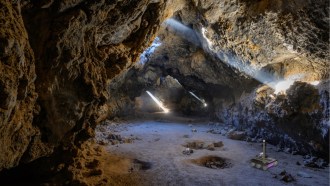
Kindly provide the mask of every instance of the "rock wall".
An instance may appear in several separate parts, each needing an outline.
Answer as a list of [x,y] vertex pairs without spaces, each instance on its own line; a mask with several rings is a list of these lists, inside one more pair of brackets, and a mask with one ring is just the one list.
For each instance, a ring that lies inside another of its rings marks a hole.
[[262,86],[252,93],[244,95],[234,104],[228,105],[224,107],[218,107],[218,116],[221,121],[228,125],[234,126],[238,130],[245,130],[249,141],[261,141],[265,139],[270,143],[277,146],[277,150],[295,154],[312,154],[328,160],[329,142],[329,95],[327,82],[319,86],[315,86],[302,82],[296,82],[283,94],[274,96],[274,90],[266,86]]
[[[308,1],[293,0],[287,1],[254,0],[250,1],[237,0],[207,1],[149,1],[145,0],[101,1],[78,0],[16,1],[3,0],[0,4],[0,102],[0,170],[9,168],[47,156],[60,149],[72,150],[80,146],[83,141],[94,135],[95,125],[104,119],[112,108],[114,102],[108,101],[115,93],[108,89],[111,80],[138,61],[140,54],[155,38],[161,25],[165,19],[173,16],[186,25],[191,32],[195,33],[192,40],[171,42],[177,36],[169,37],[167,32],[162,33],[162,39],[166,44],[152,63],[160,69],[163,76],[170,75],[178,80],[188,90],[195,90],[216,106],[235,103],[246,87],[254,88],[259,84],[218,56],[221,54],[231,54],[241,59],[239,63],[258,69],[263,69],[276,78],[283,78],[300,73],[304,74],[303,81],[324,80],[328,78],[329,42],[328,27],[329,5],[328,0]],[[200,42],[194,44],[197,37]],[[321,100],[326,99],[322,93]]]
[[[316,2],[306,1],[242,1],[223,1],[192,1],[180,10],[176,12],[172,18],[179,22],[167,21],[158,36],[160,41],[159,47],[145,51],[149,54],[141,58],[142,68],[132,69],[120,83],[127,93],[131,90],[158,89],[157,79],[170,75],[178,80],[187,91],[194,91],[207,99],[211,107],[209,115],[228,125],[233,125],[240,130],[246,130],[251,139],[255,141],[265,138],[274,145],[278,145],[280,150],[285,150],[291,153],[314,153],[328,159],[329,112],[328,89],[314,86],[308,83],[315,81],[320,81],[323,87],[328,84],[329,58],[329,28],[327,21],[329,14],[329,3],[322,0]],[[297,81],[288,91],[286,95],[273,93],[278,81],[289,79],[294,76],[298,76]],[[122,92],[116,100],[124,99],[119,101],[121,109],[125,110],[125,103],[130,103],[130,109],[134,107],[133,98],[129,98]],[[178,104],[180,108],[190,108],[191,104]],[[139,96],[140,92],[135,90],[135,96]],[[259,83],[268,85],[261,88]],[[113,107],[113,114],[118,108]],[[112,89],[116,89],[117,85],[113,85]],[[257,77],[257,73],[263,74]]]
[[[198,14],[204,22],[204,26],[207,31],[206,36],[211,41],[213,50],[225,52],[232,52],[254,67],[261,68],[267,65],[281,64],[282,69],[278,69],[275,73],[280,77],[291,75],[295,73],[306,73],[305,79],[309,80],[322,79],[328,78],[328,72],[329,46],[329,34],[328,36],[329,27],[327,21],[329,14],[329,2],[325,0],[311,1],[304,1],[296,0],[284,1],[280,0],[272,1],[266,0],[256,1],[246,1],[242,0],[232,1],[225,1],[215,3],[208,1],[193,1]],[[298,70],[292,69],[293,64],[302,67]]]
[[1,38],[1,67],[0,94],[1,101],[0,142],[0,170],[10,168],[22,163],[26,163],[44,156],[48,156],[53,153],[54,149],[73,149],[80,146],[83,141],[94,135],[94,126],[104,118],[100,110],[104,109],[104,103],[109,97],[108,86],[111,79],[132,65],[146,46],[150,44],[164,19],[170,15],[171,2],[155,1],[88,1],[82,0],[60,1],[12,1],[6,0],[1,2],[0,10]]
[[35,70],[35,60],[33,51],[30,46],[28,39],[28,35],[25,29],[19,6],[8,1],[1,1],[0,4],[0,65],[0,170],[4,168],[9,168],[18,165],[22,155],[26,152],[29,147],[30,142],[37,140],[38,136],[40,136],[40,131],[32,123],[33,115],[36,111],[35,106],[37,95],[35,88],[35,81],[36,77]]

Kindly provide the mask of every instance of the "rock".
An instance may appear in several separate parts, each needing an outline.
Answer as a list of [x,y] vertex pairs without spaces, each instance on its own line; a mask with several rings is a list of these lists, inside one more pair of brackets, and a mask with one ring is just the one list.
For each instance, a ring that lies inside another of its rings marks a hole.
[[29,36],[24,24],[22,17],[20,6],[10,1],[1,1],[0,4],[0,82],[0,169],[8,169],[18,165],[20,163],[27,163],[40,157],[50,155],[53,151],[52,145],[46,144],[42,141],[40,135],[42,135],[40,129],[37,125],[32,124],[33,119],[40,111],[40,105],[35,104],[38,96],[36,88],[35,90],[36,71],[34,51],[33,51],[29,42]]
[[[0,170],[7,169],[45,157],[50,157],[54,150],[65,150],[72,152],[88,139],[94,136],[94,128],[107,117],[134,113],[135,104],[133,101],[147,86],[162,85],[163,74],[175,77],[186,90],[195,90],[203,97],[213,101],[211,110],[217,111],[210,116],[240,128],[255,127],[261,138],[273,133],[274,145],[284,138],[286,133],[295,139],[287,142],[286,147],[298,146],[299,153],[312,151],[328,159],[329,141],[324,139],[329,133],[328,124],[329,96],[325,96],[323,104],[316,86],[297,81],[287,91],[287,95],[272,95],[269,89],[256,90],[260,83],[255,80],[269,81],[283,79],[290,80],[291,75],[306,74],[298,80],[309,82],[316,80],[325,81],[328,77],[329,41],[328,8],[328,1],[279,1],[275,3],[268,1],[244,1],[237,3],[227,0],[215,3],[211,1],[140,1],[43,1],[12,1],[6,0],[0,2],[0,100]],[[129,74],[126,69],[135,65],[141,54],[152,42],[157,35],[161,36],[162,44],[154,56],[148,57],[148,65],[139,72],[134,68]],[[180,104],[176,96],[169,96],[185,114],[209,114],[208,108],[202,108],[201,104],[184,95]],[[191,34],[183,33],[171,34],[176,30],[168,25],[161,28],[162,21],[175,14],[187,27]],[[170,79],[171,86],[176,89],[180,86]],[[252,78],[253,74],[262,74],[267,77]],[[121,88],[121,78],[126,82],[127,88]],[[128,78],[122,77],[122,72],[127,72]],[[311,162],[318,166],[322,162]],[[258,100],[252,100],[259,94]]]
[[95,170],[91,170],[89,173],[89,176],[98,176],[103,174],[103,171],[100,169],[93,169]]
[[[193,42],[182,33],[171,31],[171,25],[167,24],[166,29],[160,29],[159,40],[160,45],[148,56],[148,62],[141,68],[131,69],[120,83],[111,85],[116,92],[108,105],[116,105],[118,100],[123,100],[113,114],[122,113],[123,108],[132,107],[130,99],[141,95],[139,91],[151,86],[164,97],[171,99],[170,104],[184,114],[197,116],[205,114],[200,104],[193,101],[181,90],[175,97],[168,93],[161,93],[172,87],[160,88],[163,80],[170,76],[176,79],[187,90],[193,90],[204,97],[208,97],[215,112],[206,114],[224,123],[227,131],[231,125],[243,130],[253,130],[248,135],[252,138],[258,136],[262,139],[269,138],[274,146],[285,140],[282,149],[291,148],[292,153],[303,154],[313,150],[326,157],[328,153],[329,142],[323,139],[329,131],[327,126],[329,105],[328,95],[324,95],[324,108],[320,107],[320,96],[316,86],[307,83],[315,80],[326,81],[328,77],[329,65],[328,67],[329,49],[327,11],[323,8],[328,6],[327,1],[298,3],[300,7],[294,8],[296,0],[285,3],[271,3],[271,1],[245,1],[235,4],[225,0],[220,3],[211,3],[214,1],[195,1],[187,4],[189,11],[184,9],[177,12],[180,16],[180,22],[198,33],[200,37],[199,42]],[[289,81],[293,79],[306,82],[295,83],[287,90],[287,94],[275,94],[275,90],[268,86],[259,86],[252,76],[260,71],[253,69],[260,69],[264,77],[258,77],[259,81],[275,82],[281,79]],[[151,70],[153,73],[146,78],[138,78]],[[198,19],[191,19],[197,15],[206,23],[199,23]],[[319,139],[315,143],[306,147],[311,139]],[[285,135],[289,135],[293,140],[287,141]],[[255,72],[244,72],[245,65],[248,71],[252,70]],[[132,82],[128,86],[125,82]],[[265,15],[268,11],[273,13]],[[221,134],[227,134],[221,130]]]
[[292,150],[290,148],[286,148],[284,151],[285,153],[290,154],[291,154]]
[[207,150],[214,151],[215,149],[215,148],[214,144],[209,144],[206,148]]
[[314,168],[324,168],[328,165],[327,164],[323,159],[311,156],[305,156],[304,162],[304,166]]
[[193,150],[189,148],[186,148],[182,153],[185,155],[189,155],[193,153]]
[[230,131],[227,135],[227,136],[229,139],[238,140],[244,140],[246,136],[244,131]]
[[120,144],[121,141],[115,140],[111,140],[111,145],[115,145]]
[[[122,141],[125,143],[133,143],[133,139],[129,138],[126,138]],[[159,140],[158,138],[157,142]]]
[[222,128],[221,133],[223,136],[227,134],[227,131],[223,129]]
[[188,148],[197,149],[201,149],[205,148],[205,143],[203,141],[195,140],[196,141],[188,142],[184,145],[184,146]]
[[86,163],[86,167],[89,169],[93,169],[99,166],[100,165],[100,161],[96,159],[93,160],[93,161]]
[[223,147],[224,145],[222,141],[217,142],[213,143],[214,147]]
[[103,140],[98,140],[97,143],[101,145],[108,145],[109,143],[109,141],[105,140],[101,139]]
[[289,182],[295,181],[294,177],[290,174],[289,173],[288,174],[285,170],[283,171],[279,174],[281,176],[281,180],[288,183]]
[[[86,2],[78,1],[62,1],[46,3],[24,1],[0,1],[0,56],[1,60],[0,67],[0,170],[12,168],[21,163],[27,163],[45,156],[49,157],[55,149],[61,150],[61,146],[73,149],[78,147],[86,140],[94,136],[94,128],[98,123],[106,118],[112,107],[104,104],[109,97],[109,81],[124,71],[136,61],[140,54],[152,41],[165,17],[170,16],[166,1],[153,3],[145,0],[136,2],[127,1],[123,2],[115,1]],[[64,159],[68,158],[66,154]]]

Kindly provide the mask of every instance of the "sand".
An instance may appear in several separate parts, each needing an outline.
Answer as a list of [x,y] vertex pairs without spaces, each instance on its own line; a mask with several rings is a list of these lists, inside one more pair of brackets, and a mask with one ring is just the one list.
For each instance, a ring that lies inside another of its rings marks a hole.
[[[109,165],[114,170],[121,170],[118,174],[122,177],[127,178],[131,175],[137,177],[137,179],[129,182],[121,182],[111,183],[113,179],[109,180],[108,185],[129,185],[130,182],[133,185],[206,185],[304,185],[329,185],[329,167],[322,169],[314,169],[298,165],[297,162],[303,163],[303,157],[299,155],[293,155],[282,152],[277,152],[275,147],[271,145],[267,145],[267,153],[269,157],[276,158],[279,162],[277,166],[264,171],[250,166],[250,159],[254,157],[262,151],[262,147],[261,143],[252,143],[244,141],[232,140],[221,134],[214,134],[206,132],[215,127],[202,122],[189,122],[183,120],[178,122],[170,121],[135,121],[123,122],[118,125],[114,125],[111,132],[122,136],[128,138],[134,138],[133,142],[114,145],[109,144],[104,146],[109,155],[120,158],[115,161],[102,162],[105,166]],[[193,154],[187,155],[181,153],[187,148],[182,145],[194,141],[204,142],[205,145],[220,141],[224,142],[222,147],[215,147],[215,150],[201,149],[193,150]],[[209,168],[197,163],[201,158],[205,158],[207,156],[214,156],[222,158],[230,165],[224,168]],[[281,180],[280,173],[284,170],[295,178],[295,181],[287,183]],[[305,178],[297,175],[300,171],[312,178]],[[120,165],[121,158],[124,159],[125,166]],[[111,131],[103,130],[102,133],[107,133]],[[198,132],[191,132],[194,128]],[[115,178],[114,172],[111,177]]]

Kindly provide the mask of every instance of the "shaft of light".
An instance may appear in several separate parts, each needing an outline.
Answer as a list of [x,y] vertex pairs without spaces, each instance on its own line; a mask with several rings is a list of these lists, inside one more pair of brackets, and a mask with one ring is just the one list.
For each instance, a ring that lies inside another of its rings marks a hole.
[[203,27],[202,26],[201,33],[202,31],[202,36],[204,40],[204,44],[206,41],[206,46],[204,45],[203,44],[204,50],[208,52],[227,64],[241,72],[252,77],[260,82],[269,86],[275,89],[275,85],[274,84],[275,78],[271,74],[261,70],[255,68],[246,63],[241,59],[234,54],[229,52],[224,52],[220,50],[216,50],[213,45],[212,41],[206,36],[207,31],[208,30]]
[[202,103],[203,103],[204,107],[208,106],[207,105],[207,104],[204,99],[201,99],[193,93],[194,92],[189,91],[190,94]]
[[207,46],[212,52],[213,50],[212,45],[213,47],[212,41],[209,40],[206,36],[207,30],[203,27],[202,26],[201,32],[204,39],[206,40]]
[[170,18],[171,19],[167,19],[164,23],[169,29],[170,32],[188,41],[197,46],[200,46],[200,41],[194,30],[185,25],[178,21],[174,19]]
[[165,108],[161,102],[162,101],[160,101],[148,91],[146,91],[149,96],[156,102],[159,107],[161,107],[164,112],[167,113],[169,112],[169,109]]
[[193,96],[198,100],[201,102],[203,101],[193,93],[189,91],[189,93]]

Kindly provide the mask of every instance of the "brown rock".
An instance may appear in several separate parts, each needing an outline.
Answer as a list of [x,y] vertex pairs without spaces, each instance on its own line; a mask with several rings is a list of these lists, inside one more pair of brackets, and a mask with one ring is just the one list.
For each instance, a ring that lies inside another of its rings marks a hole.
[[244,140],[246,137],[246,135],[244,131],[232,131],[228,133],[227,137],[234,140]]
[[214,147],[223,147],[224,145],[222,141],[217,142],[213,143]]
[[[35,61],[33,52],[30,46],[27,33],[25,29],[19,6],[8,1],[1,1],[0,4],[0,171],[5,168],[10,168],[17,165],[31,142],[38,133],[39,129],[32,125],[34,107],[37,96],[35,89],[35,80],[36,76],[35,69]],[[35,148],[34,151],[26,161],[30,161],[42,155],[48,154],[44,149]],[[33,142],[39,143],[37,137]]]

